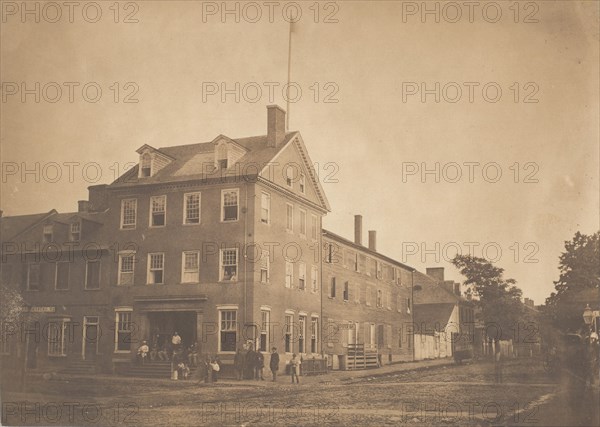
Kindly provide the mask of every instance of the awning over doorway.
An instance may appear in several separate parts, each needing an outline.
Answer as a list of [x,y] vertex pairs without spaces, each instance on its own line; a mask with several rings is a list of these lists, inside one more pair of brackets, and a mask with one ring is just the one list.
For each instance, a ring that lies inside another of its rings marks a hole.
[[134,299],[134,310],[141,312],[183,311],[197,311],[202,309],[203,303],[207,301],[206,295],[201,295],[197,296],[180,296],[142,297]]

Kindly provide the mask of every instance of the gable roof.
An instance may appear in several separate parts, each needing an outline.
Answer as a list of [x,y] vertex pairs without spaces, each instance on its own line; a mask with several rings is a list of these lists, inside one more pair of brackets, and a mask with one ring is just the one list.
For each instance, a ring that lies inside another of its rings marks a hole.
[[[218,178],[222,177],[222,171],[209,168],[204,165],[214,165],[214,142],[226,136],[220,134],[215,140],[208,142],[158,148],[159,151],[174,159],[151,177],[139,178],[138,173],[139,165],[136,165],[108,186],[107,188],[124,187],[162,183]],[[277,147],[267,147],[267,135],[244,138],[230,139],[248,151],[237,163],[228,167],[226,177],[244,176],[244,171],[259,172],[254,168],[244,168],[252,164],[262,166],[270,161],[292,138],[296,132],[288,132],[284,142]]]
[[[286,133],[283,141],[276,147],[272,147],[267,144],[267,135],[231,139],[223,134],[208,142],[166,147],[161,147],[157,151],[173,159],[170,163],[166,165],[152,176],[140,178],[138,174],[139,164],[131,168],[106,188],[119,188],[144,185],[151,185],[190,181],[246,177],[255,178],[287,147],[294,143],[298,149],[308,171],[310,178],[314,185],[322,207],[330,211],[329,203],[319,182],[299,132],[294,131]],[[224,170],[214,168],[214,157],[215,143],[223,139],[227,140],[247,151],[236,163],[230,165]]]
[[[313,184],[317,196],[323,207],[330,212],[331,208],[322,187],[317,173],[314,168],[314,164],[311,160],[301,135],[298,131],[293,133],[297,134],[291,138],[285,143],[284,142],[282,149],[270,160],[273,161],[282,153],[288,144],[293,144],[301,158],[306,168],[309,175],[309,178]],[[267,167],[266,165],[261,172],[262,174]]]
[[163,152],[159,149],[157,149],[153,147],[148,144],[144,144],[144,145],[137,149],[136,152],[140,154],[147,150],[148,150],[154,153],[157,153],[167,158],[170,158],[172,161],[172,158],[168,155]]

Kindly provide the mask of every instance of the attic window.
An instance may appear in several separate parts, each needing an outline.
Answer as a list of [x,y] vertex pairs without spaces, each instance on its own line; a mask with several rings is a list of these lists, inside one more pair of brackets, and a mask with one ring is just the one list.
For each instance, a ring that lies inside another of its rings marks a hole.
[[140,176],[143,177],[150,177],[151,175],[151,165],[152,161],[151,157],[149,153],[144,153],[141,157],[141,171]]
[[291,188],[293,187],[294,172],[292,168],[289,165],[286,169],[286,185]]
[[223,142],[221,142],[217,145],[216,152],[216,165],[221,169],[226,169],[228,166],[228,147],[227,143]]
[[75,222],[70,224],[70,235],[71,241],[79,241],[80,239],[80,224],[79,222]]
[[304,174],[300,174],[300,178],[299,182],[300,192],[303,194],[305,194],[305,176]]
[[52,242],[53,238],[53,226],[51,225],[44,225],[43,230],[43,239],[45,243],[49,243]]

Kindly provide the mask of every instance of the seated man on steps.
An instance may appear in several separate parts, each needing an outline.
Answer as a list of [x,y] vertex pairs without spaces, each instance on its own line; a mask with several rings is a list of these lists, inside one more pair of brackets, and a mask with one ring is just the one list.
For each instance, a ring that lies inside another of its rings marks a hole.
[[169,358],[166,346],[164,345],[159,349],[157,354],[158,358],[158,360],[163,361],[168,361],[169,359]]
[[144,365],[147,357],[148,355],[149,349],[146,341],[142,341],[142,343],[138,349],[137,354],[138,358],[138,362],[142,365]]

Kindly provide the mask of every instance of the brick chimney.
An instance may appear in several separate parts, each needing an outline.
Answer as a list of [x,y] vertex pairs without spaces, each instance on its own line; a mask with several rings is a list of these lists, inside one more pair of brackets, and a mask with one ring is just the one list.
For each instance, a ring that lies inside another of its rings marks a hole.
[[286,111],[277,105],[270,105],[266,107],[268,112],[267,123],[267,145],[274,148],[279,146],[285,140],[285,123]]
[[444,267],[435,267],[431,268],[426,268],[426,274],[431,277],[435,279],[438,282],[444,282]]
[[85,200],[79,200],[78,203],[78,212],[90,212],[91,208],[91,204],[89,201]]
[[454,292],[457,296],[461,296],[461,291],[460,287],[461,287],[460,283],[455,282],[454,285]]
[[354,228],[355,234],[355,238],[354,240],[357,245],[362,245],[362,215],[355,215]]
[[369,238],[369,242],[368,245],[370,250],[375,251],[376,251],[376,231],[374,230],[369,230],[368,233]]

